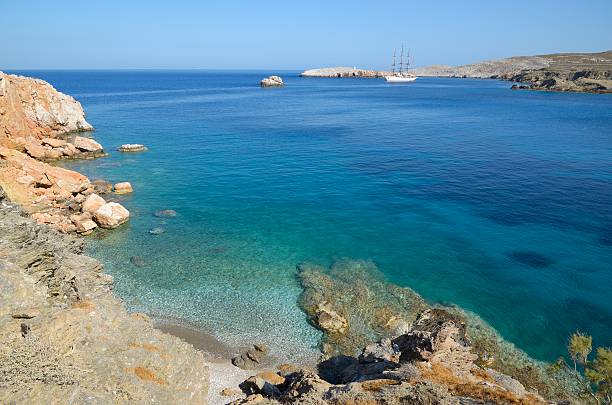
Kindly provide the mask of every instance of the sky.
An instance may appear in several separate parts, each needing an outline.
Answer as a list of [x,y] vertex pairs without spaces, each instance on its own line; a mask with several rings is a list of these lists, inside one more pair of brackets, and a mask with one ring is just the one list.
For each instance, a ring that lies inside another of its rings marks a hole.
[[403,44],[412,50],[415,65],[445,64],[456,65],[510,56],[575,51],[592,52],[612,49],[612,0],[515,0],[511,2],[492,0],[415,0],[343,1],[240,0],[212,1],[182,0],[104,0],[0,0],[0,70],[29,69],[145,69],[149,68],[182,69],[259,69],[298,70],[327,66],[355,66],[374,69],[387,68],[391,61],[393,49]]

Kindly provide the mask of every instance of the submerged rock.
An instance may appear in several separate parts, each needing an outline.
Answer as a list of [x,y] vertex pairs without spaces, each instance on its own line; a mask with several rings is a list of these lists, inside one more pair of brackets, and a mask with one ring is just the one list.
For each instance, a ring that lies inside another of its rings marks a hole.
[[159,210],[154,213],[154,216],[157,217],[163,217],[172,218],[177,216],[177,212],[174,210],[170,209],[166,209],[164,210]]
[[268,357],[268,349],[266,345],[260,344],[254,344],[252,348],[249,349],[244,353],[231,359],[232,364],[236,366],[243,369],[254,369],[259,368],[268,363],[270,359]]
[[144,267],[146,266],[146,262],[141,257],[137,256],[133,256],[131,257],[130,258],[130,263],[137,267]]
[[281,77],[273,75],[263,79],[260,83],[261,88],[262,87],[280,87],[284,86],[284,83]]
[[154,235],[159,235],[165,233],[165,230],[163,228],[157,227],[156,228],[150,229],[148,232],[149,234]]

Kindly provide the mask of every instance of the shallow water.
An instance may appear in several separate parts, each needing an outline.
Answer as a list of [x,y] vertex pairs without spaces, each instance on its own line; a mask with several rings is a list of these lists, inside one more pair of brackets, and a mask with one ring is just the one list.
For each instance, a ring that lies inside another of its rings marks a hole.
[[[132,214],[130,224],[101,238],[91,238],[90,253],[102,259],[116,279],[116,289],[131,309],[187,320],[211,332],[221,340],[238,346],[262,339],[299,357],[311,354],[320,337],[295,305],[300,289],[295,278],[295,264],[308,260],[327,265],[336,258],[372,259],[391,282],[413,288],[432,302],[452,302],[478,313],[510,340],[536,358],[551,360],[562,354],[567,335],[577,329],[592,334],[596,345],[612,345],[612,96],[509,91],[509,83],[495,81],[422,78],[408,86],[390,86],[379,80],[300,79],[295,73],[285,73],[286,89],[260,89],[256,83],[269,72],[182,72],[178,71],[68,72],[25,72],[43,78],[80,100],[96,130],[95,137],[111,152],[108,158],[67,164],[93,178],[132,182],[135,194],[121,198]],[[124,155],[113,150],[122,143],[145,143],[149,152]],[[152,214],[159,209],[176,209],[177,218],[156,218]],[[146,264],[137,268],[129,260],[138,255]],[[167,232],[151,236],[147,230],[160,226]]]

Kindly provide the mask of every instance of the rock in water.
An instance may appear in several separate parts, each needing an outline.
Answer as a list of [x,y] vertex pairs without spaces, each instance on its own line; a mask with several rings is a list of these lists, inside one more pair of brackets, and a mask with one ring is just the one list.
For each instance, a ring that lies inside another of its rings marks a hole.
[[100,227],[110,229],[115,228],[124,223],[129,219],[129,211],[119,204],[115,202],[110,202],[101,206],[94,214],[94,220],[98,223]]
[[177,212],[175,210],[167,209],[165,210],[159,210],[154,213],[154,216],[157,217],[175,217],[177,216]]
[[157,227],[150,230],[149,229],[149,234],[154,235],[159,235],[165,233],[165,230],[163,228]]
[[261,87],[280,87],[284,86],[284,83],[281,77],[273,75],[263,79],[260,83]]
[[114,190],[116,194],[121,194],[132,193],[133,189],[130,182],[122,182],[114,185]]
[[135,152],[146,151],[147,147],[141,144],[123,144],[117,149],[121,152]]
[[145,267],[146,265],[146,263],[141,257],[137,256],[133,256],[131,257],[130,258],[130,263],[137,267]]
[[73,143],[76,148],[83,151],[88,152],[103,152],[103,147],[99,143],[92,139],[79,136],[76,136]]

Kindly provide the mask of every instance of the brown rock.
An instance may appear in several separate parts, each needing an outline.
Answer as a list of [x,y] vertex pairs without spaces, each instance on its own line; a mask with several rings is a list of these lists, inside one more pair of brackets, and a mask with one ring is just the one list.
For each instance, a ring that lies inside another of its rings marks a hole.
[[263,371],[259,373],[256,374],[256,377],[260,378],[268,382],[273,385],[280,385],[284,383],[285,382],[285,378],[274,372],[269,370],[267,371]]
[[81,220],[73,221],[74,224],[76,228],[76,232],[83,234],[88,234],[92,232],[96,227],[97,229],[97,225],[93,220],[89,219],[84,219],[86,220]]
[[67,141],[61,139],[53,138],[46,137],[41,140],[42,144],[47,145],[53,148],[59,148],[64,147],[67,143]]
[[27,153],[32,157],[36,159],[43,159],[46,157],[47,153],[47,149],[46,149],[34,140],[30,138],[25,142],[24,146]]
[[78,149],[87,152],[103,152],[103,147],[99,143],[92,139],[79,136],[76,136],[74,140],[74,146]]
[[230,397],[237,396],[241,396],[242,394],[243,393],[239,390],[234,388],[225,388],[220,391],[220,395],[223,396]]

